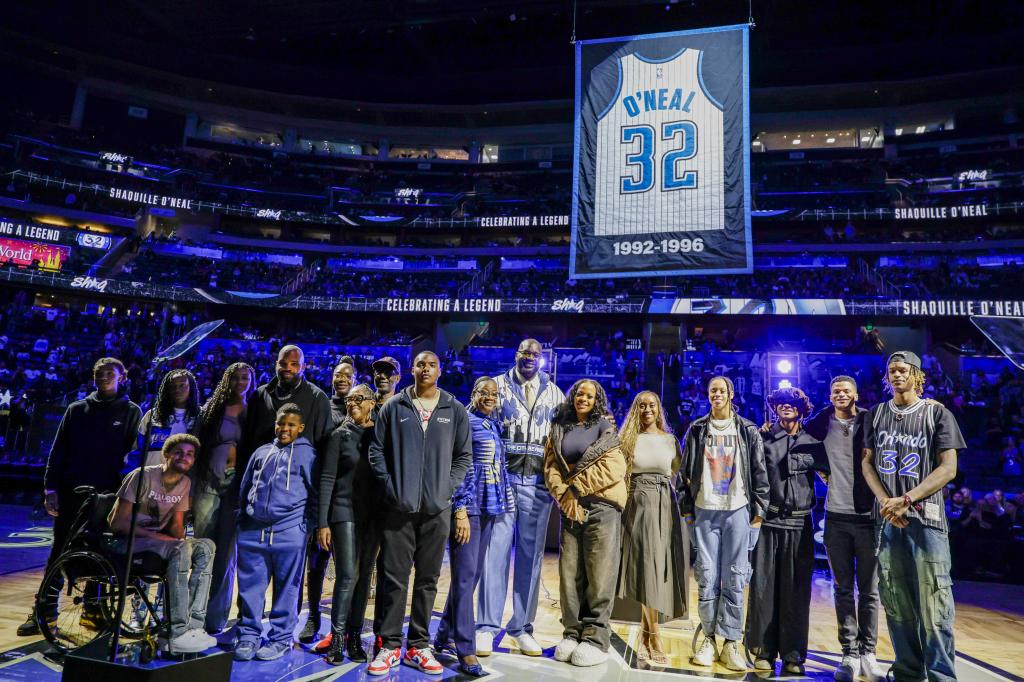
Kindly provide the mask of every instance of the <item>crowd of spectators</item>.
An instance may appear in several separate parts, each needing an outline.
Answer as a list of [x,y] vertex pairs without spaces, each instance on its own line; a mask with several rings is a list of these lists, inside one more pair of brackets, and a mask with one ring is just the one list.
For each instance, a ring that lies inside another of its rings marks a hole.
[[[1001,487],[986,493],[976,493],[970,487],[951,484],[943,490],[945,509],[950,528],[950,540],[954,574],[961,579],[984,579],[1019,581],[1024,577],[1014,573],[1020,569],[1015,563],[1014,539],[1024,540],[1024,492],[1005,493]],[[1019,477],[1016,482],[1009,482],[1023,492]]]

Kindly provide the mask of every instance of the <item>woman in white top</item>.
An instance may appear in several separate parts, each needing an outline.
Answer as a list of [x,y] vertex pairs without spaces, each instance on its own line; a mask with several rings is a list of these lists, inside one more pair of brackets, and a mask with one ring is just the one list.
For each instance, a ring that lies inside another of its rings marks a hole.
[[651,391],[643,391],[636,396],[620,432],[621,447],[626,460],[629,495],[622,519],[623,532],[618,597],[639,602],[641,606],[641,640],[636,657],[660,665],[669,663],[657,630],[659,622],[688,617],[687,598],[688,547],[672,481],[679,469],[682,459],[679,443],[667,428],[659,396]]

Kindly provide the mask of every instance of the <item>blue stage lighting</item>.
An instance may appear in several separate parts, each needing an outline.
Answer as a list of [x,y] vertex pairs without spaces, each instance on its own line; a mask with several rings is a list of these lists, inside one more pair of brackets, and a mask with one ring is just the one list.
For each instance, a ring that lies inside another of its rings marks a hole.
[[792,382],[788,379],[783,379],[778,382],[778,389],[788,388],[792,388]]
[[780,373],[787,374],[791,372],[793,368],[792,362],[788,359],[782,359],[776,364],[777,369]]

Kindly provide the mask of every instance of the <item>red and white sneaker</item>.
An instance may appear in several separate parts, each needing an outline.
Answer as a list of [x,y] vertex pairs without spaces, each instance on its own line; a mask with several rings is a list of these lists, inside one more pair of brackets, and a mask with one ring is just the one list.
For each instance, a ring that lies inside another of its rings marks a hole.
[[312,649],[313,653],[320,654],[326,653],[330,647],[333,637],[333,633],[328,631],[327,635],[315,644]]
[[397,667],[402,659],[400,648],[390,649],[382,648],[369,665],[367,671],[370,675],[377,676],[385,675],[392,669]]
[[438,675],[442,674],[444,670],[443,666],[439,663],[429,649],[425,649],[409,648],[402,659],[402,663],[408,666],[413,667],[427,674],[434,675]]

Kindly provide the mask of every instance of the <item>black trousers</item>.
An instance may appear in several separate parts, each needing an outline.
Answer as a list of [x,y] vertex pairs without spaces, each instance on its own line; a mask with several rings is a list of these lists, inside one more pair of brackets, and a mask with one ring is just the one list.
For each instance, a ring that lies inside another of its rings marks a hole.
[[[824,542],[834,581],[834,600],[839,630],[839,639],[843,653],[857,655],[874,653],[877,644],[879,607],[880,601],[878,559],[875,553],[875,526],[869,518],[861,523],[838,518],[826,514]],[[856,579],[858,596],[855,604],[854,583]]]
[[335,561],[336,576],[332,602],[331,618],[332,622],[332,631],[335,636],[344,636],[346,629],[346,622],[349,614],[356,568],[355,527],[354,522],[330,523],[333,556]]
[[[331,557],[331,552],[322,550],[319,546],[317,534],[315,530],[307,537],[306,558],[306,592],[309,608],[309,615],[319,626],[321,615],[320,608],[326,571]],[[298,599],[297,611],[301,612],[303,600],[303,591],[300,587]]]
[[784,662],[802,663],[806,659],[814,556],[812,519],[808,515],[801,528],[784,528],[762,525],[759,538],[753,552],[753,570],[748,601],[746,644],[749,651],[759,658],[773,660],[780,656]]
[[[360,638],[369,598],[374,568],[377,567],[377,576],[381,575],[379,560],[381,544],[381,519],[377,514],[356,512],[354,528],[356,552],[355,577],[352,591],[351,604],[346,626],[348,636]],[[381,601],[378,593],[375,603],[372,631],[375,636],[380,634]]]
[[[53,541],[44,572],[44,580],[46,574],[55,563],[61,554],[65,543],[70,535],[71,528],[78,514],[79,509],[86,498],[70,491],[57,491],[59,514],[54,520],[53,535]],[[57,604],[55,599],[47,599],[43,606],[45,616],[54,617],[57,613]]]
[[382,522],[381,570],[378,576],[377,599],[381,606],[381,635],[383,646],[390,649],[400,648],[402,641],[402,627],[409,586],[410,569],[416,568],[410,619],[406,641],[409,648],[426,648],[430,645],[429,625],[437,590],[437,584],[443,562],[445,545],[449,536],[451,511],[445,510],[437,514],[411,514],[396,512],[385,513]]

